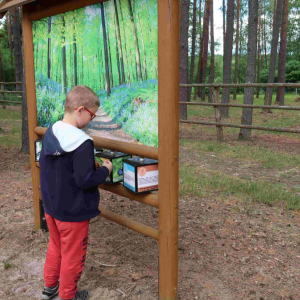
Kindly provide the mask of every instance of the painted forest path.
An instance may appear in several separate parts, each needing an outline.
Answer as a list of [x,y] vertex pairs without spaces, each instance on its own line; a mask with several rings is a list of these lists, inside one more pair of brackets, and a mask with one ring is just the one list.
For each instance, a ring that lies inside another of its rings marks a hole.
[[94,118],[92,122],[90,122],[84,130],[87,134],[94,136],[97,136],[105,138],[117,140],[134,143],[137,143],[137,141],[123,131],[120,124],[114,122],[113,120],[103,109],[99,108],[96,113],[96,117]]

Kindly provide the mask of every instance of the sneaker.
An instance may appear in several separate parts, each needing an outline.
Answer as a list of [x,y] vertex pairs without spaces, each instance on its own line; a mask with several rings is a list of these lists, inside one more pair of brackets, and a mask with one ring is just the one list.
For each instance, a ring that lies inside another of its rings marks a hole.
[[59,284],[55,285],[57,286],[51,288],[47,287],[44,287],[44,290],[43,290],[41,295],[42,299],[47,300],[49,300],[53,299],[58,295],[59,291]]
[[83,290],[81,291],[77,291],[74,298],[70,299],[73,300],[87,300],[89,297],[89,292],[87,290]]

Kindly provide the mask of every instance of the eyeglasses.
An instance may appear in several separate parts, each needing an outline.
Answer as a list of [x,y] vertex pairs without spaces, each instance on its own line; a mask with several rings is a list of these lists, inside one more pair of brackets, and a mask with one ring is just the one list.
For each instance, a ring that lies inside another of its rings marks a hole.
[[[96,116],[96,114],[95,114],[89,110],[85,107],[83,108],[91,114],[91,120],[93,120]],[[77,110],[78,110],[78,108],[74,109]]]

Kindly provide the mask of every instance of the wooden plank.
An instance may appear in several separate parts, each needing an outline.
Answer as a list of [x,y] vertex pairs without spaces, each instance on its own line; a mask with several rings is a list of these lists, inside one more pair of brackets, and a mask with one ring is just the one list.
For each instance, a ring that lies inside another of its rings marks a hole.
[[108,0],[84,0],[76,1],[72,0],[66,1],[48,1],[43,0],[45,1],[39,1],[39,6],[35,5],[35,3],[32,3],[28,5],[28,9],[32,12],[29,14],[29,18],[32,22],[33,21],[45,18],[51,16],[74,10],[102,2],[110,1]]
[[194,87],[218,87],[222,88],[227,87],[270,87],[283,87],[298,88],[300,87],[300,83],[250,83],[232,84],[233,83],[227,84],[218,83],[206,84],[196,84],[192,83],[194,84],[181,84],[178,86],[183,87],[189,88]]
[[105,207],[101,205],[99,205],[99,209],[101,212],[100,216],[101,216],[114,222],[143,234],[152,238],[157,239],[159,238],[159,231],[156,229],[150,227],[141,223],[135,221],[123,216],[116,214],[105,209]]
[[158,151],[159,161],[159,230],[160,234],[159,239],[159,300],[175,300],[178,296],[178,210],[179,184],[179,89],[179,0],[158,0],[158,105],[159,147]]
[[0,103],[11,103],[18,104],[22,104],[22,102],[15,101],[5,100],[0,100]]
[[197,102],[179,102],[180,105],[195,105],[206,106],[230,107],[249,108],[258,108],[263,109],[267,108],[268,109],[295,110],[300,110],[300,106],[287,106],[267,105],[256,105],[246,104],[226,103],[217,103]]
[[0,5],[0,18],[4,18],[3,17],[9,9],[10,9],[17,6],[17,7],[31,2],[33,2],[36,0],[3,0]]
[[0,82],[0,84],[7,85],[20,84],[22,84],[22,82]]
[[285,132],[292,133],[300,133],[300,130],[298,129],[281,128],[277,127],[272,127],[258,126],[248,125],[232,124],[228,123],[210,122],[200,121],[196,121],[178,120],[181,122],[179,123],[195,124],[213,126],[219,126],[235,128],[240,128],[251,129],[267,131]]
[[14,93],[21,94],[24,92],[20,91],[14,91],[0,90],[0,93]]
[[[94,145],[106,149],[123,152],[125,153],[143,157],[155,159],[158,159],[158,149],[154,147],[145,146],[143,145],[125,142],[109,139],[99,137],[91,135],[94,141]],[[42,136],[46,132],[47,128],[41,127],[35,127],[34,132],[38,135]]]
[[99,185],[99,188],[127,198],[131,200],[137,201],[141,203],[145,204],[158,208],[158,195],[155,193],[147,192],[149,193],[136,194],[132,192],[128,189],[124,187],[122,183],[117,184],[113,184],[106,183]]
[[23,29],[24,49],[26,80],[27,105],[28,107],[28,128],[29,132],[30,152],[31,169],[33,190],[34,219],[35,230],[41,229],[40,218],[40,202],[41,196],[39,188],[40,180],[40,171],[37,167],[35,161],[35,156],[34,141],[38,139],[38,135],[34,131],[34,129],[37,125],[37,111],[36,104],[35,81],[33,47],[32,22],[28,18],[28,13],[25,7],[23,7],[23,19]]

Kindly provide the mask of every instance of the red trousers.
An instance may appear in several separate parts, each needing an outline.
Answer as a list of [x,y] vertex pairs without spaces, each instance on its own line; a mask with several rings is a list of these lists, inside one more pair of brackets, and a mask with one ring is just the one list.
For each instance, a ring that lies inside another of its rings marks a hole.
[[81,222],[63,222],[56,219],[45,213],[47,223],[50,235],[49,244],[44,269],[44,278],[45,286],[49,287],[53,287],[60,283],[59,290],[59,296],[63,299],[71,299],[74,297],[77,290],[77,284],[80,278],[84,268],[85,262],[88,239],[89,220]]

